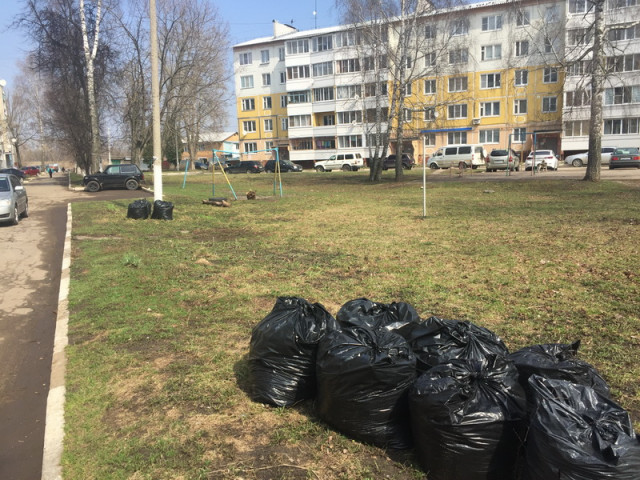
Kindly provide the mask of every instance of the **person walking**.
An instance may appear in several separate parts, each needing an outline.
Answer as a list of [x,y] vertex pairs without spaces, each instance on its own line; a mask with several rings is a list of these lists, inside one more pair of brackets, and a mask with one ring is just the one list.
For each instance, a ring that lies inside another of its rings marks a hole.
[[52,178],[53,170],[53,168],[49,167],[48,166],[47,170],[49,174],[49,177]]

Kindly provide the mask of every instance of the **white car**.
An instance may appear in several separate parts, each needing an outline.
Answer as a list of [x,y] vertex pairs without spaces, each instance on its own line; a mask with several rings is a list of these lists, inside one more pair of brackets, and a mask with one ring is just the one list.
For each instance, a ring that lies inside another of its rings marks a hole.
[[332,156],[327,160],[316,161],[314,167],[317,172],[331,172],[332,170],[353,171],[358,171],[359,169],[364,167],[364,161],[360,153],[340,153]]
[[[574,166],[575,167],[582,167],[588,163],[588,152],[583,152],[575,155],[571,155],[565,158],[565,164]],[[608,165],[610,162],[611,154],[615,151],[616,147],[602,147],[601,152],[601,165]]]
[[[548,170],[558,170],[558,158],[553,150],[537,150],[534,152],[532,151],[528,156],[525,162],[525,170],[531,170],[533,164],[535,168],[539,169],[544,164]],[[535,155],[535,164],[534,161],[534,153]]]

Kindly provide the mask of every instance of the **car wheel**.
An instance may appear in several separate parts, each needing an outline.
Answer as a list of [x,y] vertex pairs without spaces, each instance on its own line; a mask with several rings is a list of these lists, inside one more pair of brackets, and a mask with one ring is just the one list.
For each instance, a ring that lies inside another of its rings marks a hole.
[[583,163],[581,159],[574,159],[572,162],[572,166],[577,167],[582,167],[583,165]]
[[315,169],[317,172],[324,172],[324,170],[325,170],[323,166],[316,166]]
[[91,181],[89,181],[86,186],[86,190],[90,192],[98,192],[100,189],[100,185],[97,181],[93,180]]
[[351,171],[352,169],[350,165],[343,165],[342,167],[342,171],[348,172],[346,171]]
[[22,217],[25,218],[29,217],[29,207],[28,200],[25,204],[25,209],[22,214]]
[[429,168],[433,170],[435,170],[439,169],[438,165],[434,162],[434,163],[429,164]]
[[519,172],[520,171],[520,167],[519,166],[515,168],[515,171]]
[[135,190],[137,189],[139,185],[137,181],[134,179],[128,179],[125,183],[125,188],[128,190]]
[[609,166],[609,170],[613,170],[615,168],[613,166]]
[[18,211],[18,207],[16,203],[14,206],[14,212],[12,220],[11,224],[16,225],[18,224],[20,219]]
[[465,170],[467,167],[466,163],[464,162],[459,162],[458,167],[461,170]]

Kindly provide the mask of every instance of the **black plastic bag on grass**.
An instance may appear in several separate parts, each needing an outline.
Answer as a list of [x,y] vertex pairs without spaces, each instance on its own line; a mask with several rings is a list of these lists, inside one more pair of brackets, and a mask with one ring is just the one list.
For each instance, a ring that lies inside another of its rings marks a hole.
[[250,343],[249,362],[249,377],[252,400],[277,406],[290,406],[302,400],[314,398],[316,390],[315,366],[317,345],[329,330],[337,328],[336,320],[319,304],[312,304],[302,298],[294,297],[279,297],[270,313],[253,329]]
[[537,405],[530,423],[525,454],[526,464],[522,480],[547,480],[551,479],[574,480],[601,480],[605,479],[636,480],[640,479],[640,439],[634,431],[629,414],[621,407],[589,386],[575,384],[565,380],[546,379],[540,376],[534,375],[528,379]]
[[478,326],[468,321],[450,320],[433,316],[418,324],[410,324],[398,331],[406,338],[416,356],[418,372],[424,372],[437,365],[443,364],[455,359],[480,361],[489,356],[506,356],[509,352],[503,341],[493,332],[483,327]]
[[383,329],[375,330],[362,325],[328,333],[319,343],[317,358],[317,380],[318,390],[315,402],[316,411],[321,419],[344,434],[358,440],[384,448],[403,449],[412,446],[408,400],[408,391],[415,378],[415,358],[406,342],[401,336]]
[[428,475],[429,480],[512,480],[517,478],[517,467],[526,425],[526,402],[524,392],[518,381],[518,373],[512,363],[500,356],[489,356],[480,360],[453,360],[449,363],[433,367],[417,379],[410,392],[409,399],[413,434],[418,460]]
[[172,203],[159,200],[156,200],[153,205],[153,212],[151,217],[152,219],[169,220],[173,220],[173,209],[174,207]]
[[146,219],[150,217],[151,211],[151,203],[144,199],[140,199],[133,202],[128,206],[127,214],[127,218],[136,219]]
[[421,320],[415,308],[409,304],[404,302],[393,302],[389,304],[378,303],[365,298],[359,298],[348,302],[343,305],[337,313],[336,318],[343,327],[364,326],[376,329],[380,328],[384,328],[388,330],[397,330],[408,324],[419,323]]

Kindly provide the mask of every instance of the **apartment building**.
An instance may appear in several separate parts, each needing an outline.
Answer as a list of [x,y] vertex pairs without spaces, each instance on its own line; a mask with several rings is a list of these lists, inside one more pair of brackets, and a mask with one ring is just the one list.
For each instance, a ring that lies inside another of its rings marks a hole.
[[[388,22],[385,40],[388,44],[382,55],[353,25],[302,31],[274,22],[274,36],[234,45],[234,59],[240,152],[256,152],[254,159],[269,159],[277,148],[281,158],[289,158],[304,165],[348,149],[369,158],[379,136],[374,136],[373,109],[376,101],[383,110],[392,106],[393,79],[398,79],[398,65],[402,65],[402,111],[403,151],[412,153],[419,161],[441,146],[459,143],[481,143],[488,149],[510,146],[518,151],[547,148],[566,153],[587,150],[589,106],[589,56],[579,57],[589,43],[589,29],[593,21],[586,0],[516,2],[496,0],[423,15],[410,34],[409,48],[402,57],[394,54],[400,36],[397,21]],[[637,13],[636,0],[612,0],[606,12],[611,70],[618,73],[607,79],[603,145],[639,145],[640,81],[634,81],[640,68],[640,27],[621,20]],[[397,148],[398,123],[393,123],[390,137],[385,139],[392,154]]]

